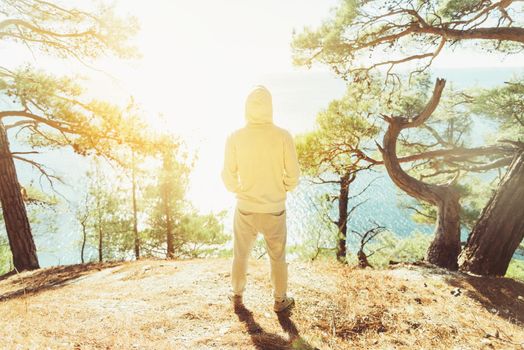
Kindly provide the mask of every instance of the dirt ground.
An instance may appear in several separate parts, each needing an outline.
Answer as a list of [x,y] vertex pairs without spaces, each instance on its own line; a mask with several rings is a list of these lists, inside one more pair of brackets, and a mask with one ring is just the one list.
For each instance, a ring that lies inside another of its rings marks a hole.
[[135,262],[77,265],[45,269],[0,277],[0,349],[524,349],[524,284],[510,279],[473,277],[423,266],[399,265],[387,270],[361,270],[326,262],[306,263],[290,262],[290,291],[297,301],[296,308],[289,314],[278,315],[273,312],[267,262],[251,261],[244,307],[233,308],[228,299],[230,261],[223,259],[204,260],[178,261],[148,260]]

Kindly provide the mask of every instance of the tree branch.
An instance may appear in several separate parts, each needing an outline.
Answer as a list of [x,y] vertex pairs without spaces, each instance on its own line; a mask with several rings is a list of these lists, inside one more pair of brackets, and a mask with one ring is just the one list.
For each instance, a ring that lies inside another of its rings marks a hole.
[[44,117],[25,111],[2,111],[0,114],[0,119],[7,117],[22,117],[29,118],[33,120],[47,125],[63,132],[68,133],[78,133],[78,131],[73,129],[74,126],[70,124],[62,122],[54,121]]
[[12,158],[15,159],[25,162],[31,165],[37,169],[48,181],[51,187],[54,189],[53,179],[63,183],[63,180],[57,176],[50,174],[45,170],[43,165],[32,160],[15,155],[12,155]]
[[[91,30],[81,32],[61,33],[55,32],[41,28],[23,20],[17,19],[8,19],[0,22],[0,31],[11,26],[19,27],[24,27],[36,33],[43,35],[51,36],[60,38],[70,38],[81,37],[90,35],[94,37],[97,33]],[[0,32],[0,38],[3,36],[10,36],[10,33],[6,32]]]
[[396,148],[398,136],[403,129],[416,127],[423,124],[431,115],[439,103],[445,84],[445,80],[437,78],[432,96],[420,114],[414,118],[396,117],[391,117],[388,123],[388,127],[384,137],[382,151],[385,166],[388,173],[395,184],[400,188],[413,197],[422,199],[433,204],[438,204],[441,194],[441,188],[436,185],[428,184],[414,178],[406,173],[401,167],[396,152]]
[[500,40],[516,42],[524,44],[524,28],[514,27],[500,27],[478,28],[462,30],[446,28],[428,27],[421,27],[415,28],[414,33],[421,33],[437,35],[443,38],[454,40],[476,39],[481,40]]

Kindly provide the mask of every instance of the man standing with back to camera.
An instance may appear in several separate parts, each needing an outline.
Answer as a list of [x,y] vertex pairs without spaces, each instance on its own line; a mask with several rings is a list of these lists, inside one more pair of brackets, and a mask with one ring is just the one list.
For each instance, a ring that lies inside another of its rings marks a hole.
[[286,295],[288,274],[285,251],[287,233],[286,228],[286,193],[297,186],[299,178],[299,168],[293,139],[289,132],[273,124],[272,96],[264,86],[258,86],[248,95],[245,107],[246,125],[230,135],[227,140],[222,178],[227,189],[236,194],[237,202],[234,217],[234,256],[232,270],[232,300],[237,305],[242,303],[242,296],[245,288],[248,260],[258,233],[262,233],[265,239],[271,267],[271,278],[273,290],[275,312],[282,312],[294,306],[294,300]]

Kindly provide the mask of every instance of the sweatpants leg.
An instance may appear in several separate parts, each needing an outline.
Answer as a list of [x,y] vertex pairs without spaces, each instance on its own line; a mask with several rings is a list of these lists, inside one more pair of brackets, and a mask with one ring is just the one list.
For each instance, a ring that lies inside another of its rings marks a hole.
[[278,213],[262,214],[260,221],[260,225],[266,242],[271,268],[271,279],[273,287],[273,295],[276,300],[282,300],[286,295],[287,289],[288,275],[286,259],[286,250],[285,252],[287,234],[286,221],[286,210]]
[[248,261],[254,243],[257,235],[257,231],[254,222],[256,213],[242,213],[237,209],[235,210],[233,227],[234,233],[234,255],[231,278],[232,290],[235,295],[242,295],[246,285],[246,277]]

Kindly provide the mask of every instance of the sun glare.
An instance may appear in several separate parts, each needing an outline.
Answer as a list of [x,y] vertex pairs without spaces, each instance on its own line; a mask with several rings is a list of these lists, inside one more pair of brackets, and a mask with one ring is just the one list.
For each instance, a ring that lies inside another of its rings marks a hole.
[[[252,86],[262,83],[272,86],[267,77],[270,73],[293,71],[290,59],[289,37],[293,28],[293,22],[268,26],[267,7],[256,5],[258,12],[249,5],[236,1],[225,3],[208,2],[207,5],[227,15],[216,17],[212,8],[203,13],[196,3],[184,2],[184,6],[178,6],[176,2],[160,2],[161,11],[141,1],[125,2],[126,11],[138,16],[142,26],[137,42],[143,58],[128,67],[119,62],[110,68],[112,72],[121,70],[117,84],[124,92],[133,91],[134,97],[142,103],[152,127],[159,129],[168,128],[173,134],[182,138],[190,151],[197,155],[198,159],[191,177],[189,197],[202,212],[232,207],[234,198],[224,190],[219,177],[225,139],[228,133],[244,125],[244,100]],[[235,14],[239,12],[245,13],[242,17]],[[240,12],[239,6],[246,9]],[[282,6],[285,11],[289,6]]]

